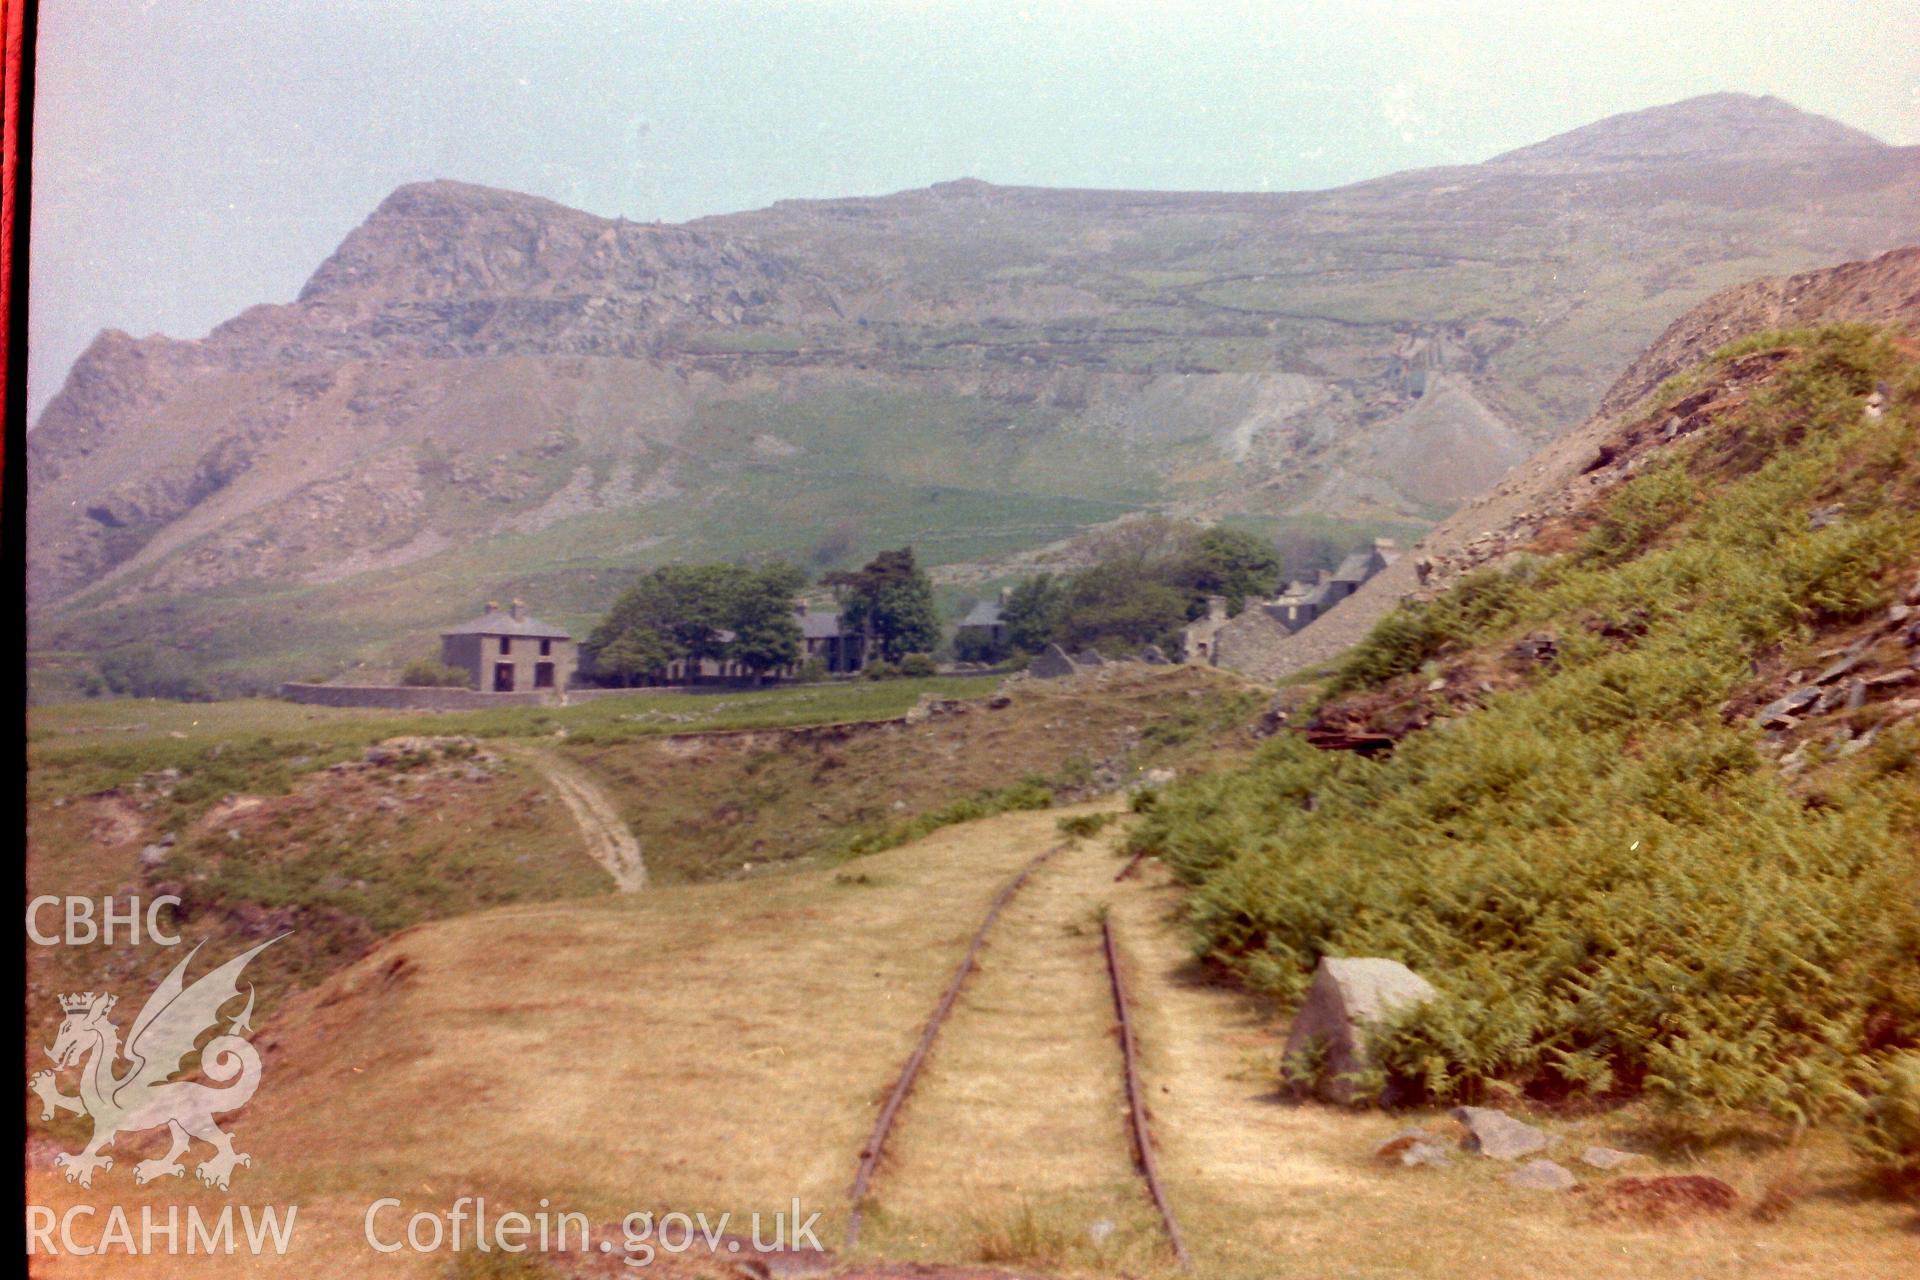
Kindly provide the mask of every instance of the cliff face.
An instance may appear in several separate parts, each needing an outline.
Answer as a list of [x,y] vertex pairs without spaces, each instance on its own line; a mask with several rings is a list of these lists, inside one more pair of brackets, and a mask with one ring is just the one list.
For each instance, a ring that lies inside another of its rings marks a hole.
[[[158,637],[211,664],[334,661],[383,650],[510,588],[586,617],[634,567],[657,560],[782,552],[822,568],[903,540],[957,581],[992,576],[1007,559],[1139,509],[1399,534],[1416,531],[1599,403],[1606,381],[1677,313],[1719,285],[1920,240],[1920,149],[1891,148],[1768,100],[1711,99],[1602,123],[1493,163],[1395,176],[1330,192],[1281,195],[1059,191],[959,182],[878,198],[794,202],[676,227],[608,220],[528,196],[443,181],[401,187],[318,268],[294,303],[251,308],[197,342],[102,333],[29,435],[29,579],[38,644],[85,650]],[[333,625],[322,638],[300,632],[317,612]]]

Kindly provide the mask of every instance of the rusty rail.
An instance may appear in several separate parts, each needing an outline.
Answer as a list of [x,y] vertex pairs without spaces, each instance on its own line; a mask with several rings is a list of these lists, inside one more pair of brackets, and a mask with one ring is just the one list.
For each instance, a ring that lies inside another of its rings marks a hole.
[[1038,854],[996,894],[969,947],[891,1090],[861,1151],[860,1163],[852,1191],[852,1207],[844,1246],[850,1250],[857,1244],[865,1200],[894,1121],[914,1084],[940,1028],[954,1006],[964,983],[975,967],[986,937],[1005,905],[1039,867],[1071,844],[1065,841]]
[[1126,880],[1132,876],[1147,855],[1145,848],[1135,852],[1127,862],[1113,878],[1116,883]]
[[1138,1068],[1137,1049],[1131,1021],[1127,993],[1110,920],[1103,918],[1102,927],[1105,956],[1119,1028],[1124,1064],[1126,1097],[1129,1105],[1131,1134],[1138,1167],[1146,1183],[1151,1198],[1162,1220],[1179,1267],[1184,1270],[1191,1268],[1191,1261],[1175,1216],[1160,1182]]

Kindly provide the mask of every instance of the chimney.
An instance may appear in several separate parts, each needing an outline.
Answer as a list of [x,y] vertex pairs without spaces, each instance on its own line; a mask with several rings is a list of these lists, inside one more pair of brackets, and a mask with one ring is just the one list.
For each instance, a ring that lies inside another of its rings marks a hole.
[[486,602],[485,612],[490,614],[499,612],[500,607],[497,600],[490,600]]
[[522,599],[516,598],[511,601],[511,617],[516,621],[523,621],[525,616],[525,605]]
[[1226,619],[1228,602],[1224,596],[1212,595],[1207,597],[1208,619],[1215,621],[1221,621]]

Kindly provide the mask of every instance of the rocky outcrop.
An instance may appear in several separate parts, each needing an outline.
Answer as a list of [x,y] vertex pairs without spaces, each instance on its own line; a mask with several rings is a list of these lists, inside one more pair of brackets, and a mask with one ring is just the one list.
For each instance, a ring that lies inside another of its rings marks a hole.
[[1526,1162],[1502,1178],[1506,1185],[1525,1190],[1552,1191],[1564,1191],[1572,1189],[1577,1183],[1575,1175],[1565,1167],[1549,1159],[1537,1159]]
[[1030,662],[1026,670],[1032,677],[1040,679],[1057,679],[1074,675],[1081,669],[1080,664],[1057,644],[1050,644]]
[[1603,417],[1626,412],[1662,383],[1741,336],[1762,330],[1806,327],[1840,320],[1913,323],[1920,314],[1920,246],[1911,246],[1871,259],[1781,278],[1763,279],[1723,290],[1678,318],[1620,375],[1603,398],[1596,413]]

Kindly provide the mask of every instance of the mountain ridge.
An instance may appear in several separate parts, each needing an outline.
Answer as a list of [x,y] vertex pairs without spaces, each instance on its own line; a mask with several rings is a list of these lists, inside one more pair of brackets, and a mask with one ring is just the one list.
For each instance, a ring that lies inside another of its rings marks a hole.
[[[414,630],[471,611],[471,598],[519,590],[582,622],[621,576],[658,559],[785,553],[824,567],[890,542],[915,541],[933,564],[992,566],[1131,510],[1363,534],[1415,530],[1498,478],[1518,439],[1533,448],[1596,405],[1609,380],[1677,313],[1719,285],[1869,253],[1920,237],[1920,148],[1847,146],[1570,173],[1497,163],[1397,174],[1319,193],[1106,192],[1006,187],[965,179],[887,196],[795,202],[673,226],[603,218],[535,197],[441,179],[399,187],[315,269],[293,303],[252,306],[199,340],[100,335],[29,433],[31,583],[40,646],[86,652],[159,634],[216,667],[383,659]],[[1486,436],[1439,489],[1424,484],[1427,429]],[[201,603],[211,591],[233,598],[223,616],[279,637],[243,650]],[[317,609],[339,628],[301,642],[293,619]],[[1450,411],[1413,413],[1429,386],[1446,388]]]
[[1794,106],[1775,96],[1717,93],[1612,116],[1543,141],[1495,155],[1488,163],[1498,165],[1591,163],[1612,164],[1628,158],[1644,161],[1652,157],[1691,158],[1703,155],[1747,155],[1771,151],[1844,147],[1886,147],[1886,143],[1866,132]]

